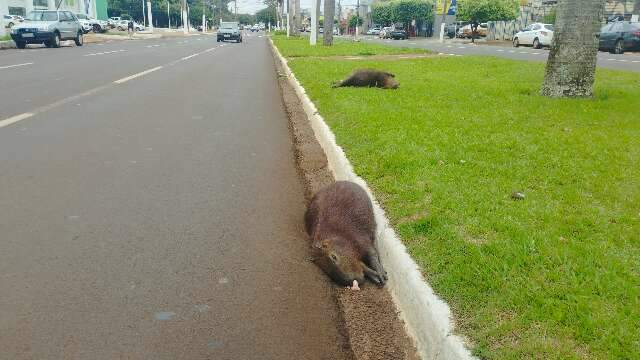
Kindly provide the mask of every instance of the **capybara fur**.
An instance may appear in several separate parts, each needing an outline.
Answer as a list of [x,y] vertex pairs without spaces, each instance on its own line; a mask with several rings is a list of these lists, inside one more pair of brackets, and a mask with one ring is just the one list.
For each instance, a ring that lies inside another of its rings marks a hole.
[[377,70],[367,69],[360,69],[362,70],[357,70],[346,79],[334,84],[333,87],[375,87],[387,89],[397,89],[399,86],[399,82],[395,79],[395,75],[390,73]]
[[374,246],[376,226],[372,204],[365,190],[355,183],[346,181],[338,181],[320,190],[313,198],[305,214],[305,228],[311,238],[315,255],[315,262],[332,280],[341,285],[347,286],[352,284],[354,279],[363,284],[364,277],[381,286],[386,282],[387,276],[380,262],[378,253]]

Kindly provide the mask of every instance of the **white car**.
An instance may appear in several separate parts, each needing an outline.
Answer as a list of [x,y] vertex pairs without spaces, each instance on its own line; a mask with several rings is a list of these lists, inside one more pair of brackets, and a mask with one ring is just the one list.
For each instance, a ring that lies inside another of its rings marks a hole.
[[[127,31],[128,29],[128,24],[129,20],[121,20],[116,24],[116,28],[121,31]],[[134,23],[134,30],[137,31],[144,31],[145,29],[146,28],[142,25],[135,22]]]
[[107,30],[107,26],[108,26],[107,22],[89,17],[88,15],[77,13],[76,16],[83,27],[83,31],[86,33],[92,31],[96,33],[102,32]]
[[10,29],[15,25],[24,21],[24,20],[21,16],[15,15],[3,15],[3,22],[5,27]]
[[523,45],[530,45],[537,49],[539,49],[545,46],[550,46],[553,38],[553,24],[533,23],[514,35],[513,42],[513,46],[516,47]]
[[366,34],[369,35],[379,35],[381,30],[379,27],[375,27],[373,28],[368,30]]

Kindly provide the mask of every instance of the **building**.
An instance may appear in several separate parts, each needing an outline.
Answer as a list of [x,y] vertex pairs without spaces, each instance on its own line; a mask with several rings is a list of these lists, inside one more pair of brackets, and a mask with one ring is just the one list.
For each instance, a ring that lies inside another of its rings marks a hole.
[[54,10],[59,6],[59,10],[68,10],[74,13],[81,13],[97,19],[105,20],[108,18],[107,13],[107,0],[0,0],[0,15],[17,15],[24,16],[34,10]]

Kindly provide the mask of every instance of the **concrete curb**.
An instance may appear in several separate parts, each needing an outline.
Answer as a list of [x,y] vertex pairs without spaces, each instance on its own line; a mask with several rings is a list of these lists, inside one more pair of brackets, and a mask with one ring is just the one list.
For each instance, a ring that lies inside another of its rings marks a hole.
[[271,47],[272,46],[302,104],[317,139],[326,154],[328,165],[336,180],[347,180],[357,183],[365,188],[374,205],[374,212],[378,228],[377,245],[383,263],[389,274],[388,288],[399,311],[401,319],[405,322],[407,331],[415,343],[419,356],[423,359],[475,359],[465,346],[462,338],[453,334],[453,327],[449,306],[435,294],[429,284],[425,281],[419,268],[407,252],[405,247],[389,224],[383,209],[379,206],[365,181],[354,173],[353,169],[342,148],[336,144],[335,136],[323,119],[288,66],[287,61],[280,53],[270,38]]
[[8,40],[6,41],[0,41],[0,49],[7,49],[16,48],[15,44],[13,40]]

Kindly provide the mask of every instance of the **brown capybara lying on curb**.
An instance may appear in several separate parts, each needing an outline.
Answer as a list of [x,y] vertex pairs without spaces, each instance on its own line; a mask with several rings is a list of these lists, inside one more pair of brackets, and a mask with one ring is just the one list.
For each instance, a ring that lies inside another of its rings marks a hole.
[[333,87],[375,87],[387,89],[396,89],[399,87],[399,83],[395,79],[395,75],[390,73],[376,70],[366,69],[357,70],[346,79],[334,84]]
[[313,198],[305,214],[305,221],[306,231],[310,235],[317,258],[313,261],[338,284],[347,286],[352,284],[354,279],[363,284],[364,276],[382,287],[388,278],[380,262],[378,253],[374,246],[376,225],[374,217],[372,204],[365,190],[355,183],[346,181],[338,181],[319,191]]

